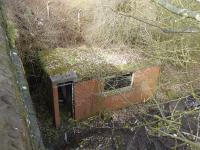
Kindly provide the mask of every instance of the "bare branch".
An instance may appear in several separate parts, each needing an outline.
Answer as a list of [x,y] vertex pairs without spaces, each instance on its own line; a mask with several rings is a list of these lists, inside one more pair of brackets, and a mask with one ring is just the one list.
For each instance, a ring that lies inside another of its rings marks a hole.
[[163,7],[171,12],[176,14],[179,15],[189,18],[192,18],[198,20],[196,21],[200,21],[200,13],[199,13],[195,11],[189,10],[190,9],[179,8],[172,4],[167,0],[155,0],[156,2],[157,3]]
[[166,29],[159,26],[155,24],[148,22],[150,21],[145,21],[148,19],[142,20],[144,19],[131,15],[126,13],[120,12],[112,8],[107,6],[107,7],[117,14],[122,16],[132,18],[138,21],[148,25],[151,26],[152,26],[161,30],[162,32],[167,33],[199,33],[200,31],[198,28],[195,28],[191,27],[193,28],[189,27],[191,28],[180,29],[176,30],[172,29]]

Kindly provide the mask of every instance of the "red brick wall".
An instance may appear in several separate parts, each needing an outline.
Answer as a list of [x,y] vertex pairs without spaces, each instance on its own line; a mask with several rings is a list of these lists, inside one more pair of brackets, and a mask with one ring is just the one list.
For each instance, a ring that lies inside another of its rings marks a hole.
[[160,72],[160,71],[159,67],[152,67],[142,70],[138,71],[134,73],[134,80],[133,86],[131,91],[123,92],[122,93],[110,96],[104,98],[104,108],[111,109],[117,109],[127,105],[131,103],[136,103],[145,102],[148,98],[152,96],[155,91],[157,86],[157,82]]
[[145,69],[141,70],[134,73],[134,81],[132,89],[123,92],[119,92],[113,95],[108,96],[104,96],[104,95],[100,93],[102,92],[101,81],[95,80],[86,81],[80,82],[75,84],[75,119],[79,120],[90,116],[102,110],[109,109],[116,109],[121,108],[128,105],[128,104],[133,103],[145,102],[148,98],[152,96],[156,89],[157,81],[159,77],[160,72],[160,68],[158,67],[152,67]]
[[87,117],[93,114],[95,111],[93,108],[95,104],[94,103],[97,98],[96,96],[99,90],[98,81],[96,80],[89,80],[91,81],[86,81],[80,82],[75,84],[74,92],[75,100],[75,119],[79,120],[80,119]]

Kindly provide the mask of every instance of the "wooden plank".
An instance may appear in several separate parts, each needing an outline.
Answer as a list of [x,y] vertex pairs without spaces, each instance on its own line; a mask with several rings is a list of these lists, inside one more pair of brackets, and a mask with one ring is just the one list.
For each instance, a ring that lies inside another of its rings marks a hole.
[[54,114],[54,119],[56,128],[60,128],[61,124],[60,117],[59,102],[58,91],[58,87],[57,86],[53,86],[53,100]]

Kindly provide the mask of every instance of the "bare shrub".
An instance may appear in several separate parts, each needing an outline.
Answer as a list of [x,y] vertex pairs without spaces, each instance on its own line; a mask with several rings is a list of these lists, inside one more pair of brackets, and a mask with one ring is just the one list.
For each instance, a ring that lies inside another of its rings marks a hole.
[[[102,0],[97,3],[96,2],[96,7],[94,11],[94,19],[93,21],[85,31],[92,34],[84,34],[87,41],[91,43],[95,43],[99,45],[105,45],[107,46],[118,43],[119,44],[131,44],[131,45],[135,44],[139,45],[139,43],[147,44],[151,39],[151,36],[148,30],[152,27],[147,25],[133,19],[122,16],[111,10],[113,9],[117,11],[126,13],[130,14],[134,16],[138,16],[145,20],[146,19],[151,20],[155,20],[156,16],[155,17],[155,12],[153,8],[153,5],[147,0],[148,1],[121,0],[110,1],[106,0]],[[145,8],[147,4],[149,8]]]

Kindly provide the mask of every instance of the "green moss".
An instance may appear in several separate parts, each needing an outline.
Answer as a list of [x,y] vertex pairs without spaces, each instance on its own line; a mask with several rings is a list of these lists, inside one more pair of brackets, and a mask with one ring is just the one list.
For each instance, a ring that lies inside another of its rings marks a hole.
[[[108,54],[111,55],[111,57],[106,55],[102,56],[103,54],[98,50],[100,49],[93,49],[85,47],[81,47],[73,49],[67,48],[59,48],[51,50],[43,51],[39,53],[40,60],[42,65],[42,67],[50,76],[54,75],[63,74],[70,71],[75,71],[79,77],[79,79],[83,79],[94,78],[103,77],[115,74],[119,74],[132,72],[134,70],[139,66],[138,63],[132,62],[131,62],[124,64],[116,63],[121,56],[119,55],[117,51],[111,51],[113,52]],[[117,56],[114,54],[117,53],[118,58],[110,58],[113,56],[113,57]],[[108,59],[115,59],[110,62],[106,59]],[[110,63],[113,61],[114,61],[114,63]]]
[[166,93],[166,94],[170,100],[173,99],[175,99],[179,97],[179,96],[176,91],[175,91],[171,89],[172,90],[168,90]]
[[2,44],[0,41],[0,49],[6,49],[6,44],[2,42]]
[[15,47],[15,44],[17,36],[17,29],[15,27],[14,23],[10,21],[8,21],[7,24],[7,33],[10,43],[12,47]]

